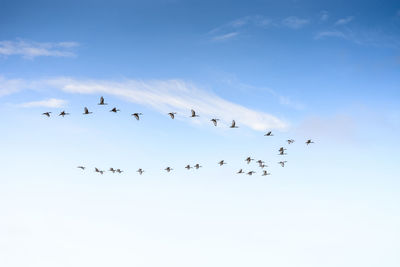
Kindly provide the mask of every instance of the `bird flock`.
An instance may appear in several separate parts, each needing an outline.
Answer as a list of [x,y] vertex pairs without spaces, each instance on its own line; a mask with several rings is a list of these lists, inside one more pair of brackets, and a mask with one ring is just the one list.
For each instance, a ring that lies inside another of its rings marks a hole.
[[[253,161],[257,162],[260,169],[261,167],[261,176],[266,176],[271,175],[271,173],[263,169],[268,167],[263,160],[256,160],[248,156],[244,161],[249,164]],[[188,170],[195,169],[197,170],[203,167],[198,163],[192,166],[188,163],[184,168]],[[108,172],[115,174],[115,173],[120,174],[124,172],[122,169],[110,167]],[[243,169],[239,169],[236,174],[246,174],[251,176],[257,172],[255,171],[244,171]],[[278,151],[278,155],[287,155],[287,149],[281,146]],[[143,113],[135,113],[131,114],[137,121],[139,121]],[[95,167],[93,171],[102,175],[107,172],[96,167]],[[216,128],[217,128],[219,119],[217,118],[209,119]],[[98,105],[104,106],[107,105],[103,96],[101,96]],[[88,115],[93,114],[87,107],[84,107],[83,115]],[[191,109],[191,115],[188,117],[194,118],[199,117],[195,110]],[[172,119],[174,119],[178,112],[169,112],[167,115]],[[233,119],[229,128],[240,128]],[[57,115],[63,117],[71,115],[64,110]],[[217,164],[222,167],[228,163],[224,160],[220,160]],[[286,160],[282,160],[277,163],[283,168],[287,162]],[[140,167],[136,172],[140,175],[144,174],[146,172]],[[117,107],[113,107],[109,112],[116,113],[120,111]],[[164,170],[169,173],[175,170],[171,167],[167,166]],[[274,136],[271,130],[264,134],[264,136],[270,137]],[[304,142],[307,146],[314,143],[310,138]],[[45,112],[41,114],[47,117],[51,117],[52,112]],[[293,144],[296,140],[290,139],[286,140],[288,145]],[[84,166],[76,166],[83,171],[87,168]]]

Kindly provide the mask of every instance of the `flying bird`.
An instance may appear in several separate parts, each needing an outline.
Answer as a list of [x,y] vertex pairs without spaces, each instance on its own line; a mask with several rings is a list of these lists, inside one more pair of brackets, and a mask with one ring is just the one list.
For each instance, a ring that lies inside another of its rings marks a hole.
[[91,113],[93,112],[89,112],[88,108],[86,107],[84,107],[84,111],[83,115],[93,114]]
[[141,175],[142,175],[144,171],[144,170],[140,168],[136,171]]
[[257,172],[253,171],[249,171],[247,174],[251,176],[253,174]]
[[193,166],[197,169],[201,168],[202,166],[198,164],[196,164]]
[[53,112],[45,112],[41,114],[44,115],[48,117],[50,117],[50,114]]
[[221,160],[221,161],[217,163],[221,166],[225,164],[226,164],[228,163],[224,162],[224,160]]
[[214,118],[209,121],[213,122],[214,126],[217,126],[217,121],[218,123],[219,119]]
[[109,171],[110,171],[114,173],[117,171],[113,168],[110,168]]
[[263,172],[262,176],[263,176],[272,175],[266,171],[268,170],[263,170]]
[[238,128],[238,126],[236,126],[236,124],[235,120],[233,120],[231,125],[230,128]]
[[189,164],[184,167],[188,170],[189,170],[194,167],[191,167]]
[[109,111],[111,112],[118,113],[116,112],[121,111],[115,107]]
[[198,117],[200,116],[196,114],[195,110],[191,109],[191,117]]
[[247,163],[248,164],[253,160],[255,160],[250,157],[247,157],[245,160]]
[[99,101],[98,105],[106,105],[108,104],[104,102],[104,99],[102,95],[100,98],[100,103]]
[[69,115],[69,113],[67,113],[64,111],[63,111],[58,115],[64,117],[65,115]]
[[264,167],[268,167],[268,166],[264,164],[260,164],[259,167],[263,169]]
[[285,150],[288,150],[282,147],[277,151],[279,151],[279,155],[286,155]]
[[175,114],[178,114],[175,112],[171,112],[167,114],[172,118],[170,119],[173,119],[175,118]]
[[305,142],[307,145],[308,145],[312,143],[315,143],[310,139]]
[[95,172],[97,172],[101,174],[102,176],[104,172],[105,171],[100,170],[97,168],[95,168]]
[[77,168],[79,168],[83,170],[85,170],[86,167],[82,166],[78,166]]
[[120,173],[124,172],[122,170],[118,169],[116,169],[116,172],[120,174]]
[[286,165],[284,164],[288,161],[281,161],[277,163],[279,164],[283,167]]
[[273,136],[272,132],[270,131],[268,132],[263,136]]
[[135,113],[131,114],[133,116],[137,119],[135,120],[139,120],[141,118],[138,116],[143,114],[141,113]]
[[170,168],[172,167],[168,167],[164,169],[168,172],[169,172],[174,169]]
[[291,144],[295,142],[296,141],[292,139],[288,139],[287,142],[289,144]]
[[241,169],[236,173],[239,174],[243,174],[244,173],[242,169]]

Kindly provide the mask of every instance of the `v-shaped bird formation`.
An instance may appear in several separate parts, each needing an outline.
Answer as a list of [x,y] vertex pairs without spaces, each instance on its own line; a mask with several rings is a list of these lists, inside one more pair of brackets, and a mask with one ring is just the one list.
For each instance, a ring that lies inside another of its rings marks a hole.
[[[260,176],[265,176],[272,175],[266,170],[263,169],[269,166],[264,164],[265,162],[261,160],[255,161],[257,162],[262,171]],[[188,163],[184,168],[188,170],[194,169],[198,170],[203,167],[198,163],[192,166]],[[235,173],[240,174],[246,174],[250,176],[258,172],[251,170],[247,172],[242,169],[240,169]],[[120,174],[124,172],[124,171],[118,168],[116,169],[112,167],[108,171],[108,172]],[[278,155],[287,155],[287,149],[281,146],[278,151]],[[131,114],[138,122],[143,114],[139,112],[134,112],[136,113]],[[189,117],[193,118],[200,117],[195,110],[191,109]],[[104,170],[102,170],[95,166],[93,171],[102,175],[107,172]],[[109,105],[105,101],[104,97],[101,95],[98,105]],[[94,114],[85,106],[82,115],[87,115]],[[217,118],[209,119],[216,128],[217,128],[219,119]],[[174,119],[178,112],[169,112],[167,115],[172,119]],[[230,128],[240,128],[239,127],[234,119],[229,127]],[[64,117],[71,114],[63,110],[57,115]],[[109,112],[117,113],[121,111],[117,107],[113,107]],[[217,164],[222,167],[228,163],[224,160],[220,160]],[[247,157],[244,161],[249,164],[256,159],[250,158],[252,157]],[[283,168],[287,162],[286,160],[282,160],[277,163]],[[143,175],[145,171],[141,167],[136,171],[139,175]],[[272,132],[273,131],[269,131],[263,135],[269,137],[275,136]],[[304,142],[307,146],[314,143],[310,138]],[[172,172],[174,169],[168,166],[164,170],[168,173]],[[45,112],[41,114],[47,117],[51,117],[52,112]],[[287,141],[288,145],[292,144],[296,141],[292,139],[285,140]],[[85,166],[78,166],[76,167],[83,171],[87,170]]]

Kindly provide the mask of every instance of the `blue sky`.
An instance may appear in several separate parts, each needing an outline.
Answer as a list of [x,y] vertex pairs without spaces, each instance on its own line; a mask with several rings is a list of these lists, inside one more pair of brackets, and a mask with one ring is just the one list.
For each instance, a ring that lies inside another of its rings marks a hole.
[[[5,266],[189,266],[399,266],[399,227],[398,137],[400,130],[400,4],[395,1],[240,1],[172,1],[1,1],[0,7],[0,136],[2,171],[0,180],[0,265]],[[255,163],[247,165],[243,160],[248,156],[265,160],[272,175],[264,178]],[[288,147],[286,168],[279,167],[277,149],[282,146]],[[94,173],[94,167],[124,169],[121,175]],[[257,171],[253,176],[235,174],[239,168]],[[186,171],[183,166],[197,163],[204,167],[199,170]],[[200,113],[200,118],[189,118],[191,107]],[[214,127],[209,120],[214,117],[220,118],[220,126]],[[101,94],[106,98],[107,106],[97,106]],[[129,115],[135,112],[143,112],[140,122]],[[63,109],[72,114],[63,118],[56,115]],[[227,127],[234,118],[238,124],[238,130]],[[82,115],[85,105],[94,113],[87,116]],[[122,111],[117,114],[108,112],[114,105]],[[221,168],[216,164],[222,158],[229,163]],[[177,118],[173,121],[166,114],[177,111]],[[272,138],[262,136],[270,129],[275,133]],[[289,137],[297,140],[293,145],[284,144]],[[307,146],[303,143],[310,137],[316,144]],[[46,118],[40,114],[50,110],[53,116]],[[175,169],[167,174],[163,169],[168,165]],[[146,169],[142,177],[135,171],[139,168]],[[84,172],[77,169],[78,165],[88,166]]]

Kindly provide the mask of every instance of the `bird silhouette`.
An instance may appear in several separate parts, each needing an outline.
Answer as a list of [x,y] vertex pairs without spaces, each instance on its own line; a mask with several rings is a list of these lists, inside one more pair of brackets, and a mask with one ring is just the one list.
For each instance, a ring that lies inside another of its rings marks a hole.
[[143,114],[141,113],[135,113],[131,114],[133,116],[137,119],[135,120],[139,120],[141,118],[139,116]]
[[50,117],[50,114],[53,112],[45,112],[41,114],[44,115],[48,117]]
[[286,165],[284,164],[288,161],[281,161],[277,163],[279,164],[283,167]]
[[108,104],[104,102],[104,98],[102,95],[100,98],[100,103],[99,101],[98,105],[108,105]]
[[141,175],[144,173],[144,170],[140,168],[136,171]]
[[86,167],[82,166],[78,166],[77,168],[79,168],[83,170],[85,170]]
[[93,113],[91,111],[90,113],[87,107],[84,107],[84,113],[82,114],[86,115],[91,114]]
[[307,145],[308,145],[312,143],[315,143],[310,139],[305,142]]
[[295,142],[296,141],[292,139],[288,139],[287,142],[289,144],[291,144]]
[[195,168],[198,169],[202,167],[202,166],[197,163],[197,164],[194,165]]
[[191,109],[191,117],[198,117],[200,116],[196,114],[195,110]]
[[213,122],[214,126],[217,126],[217,121],[218,123],[219,119],[214,118],[209,121]]
[[271,174],[266,171],[268,170],[263,170],[263,172],[262,176],[266,176]]
[[243,174],[244,173],[242,169],[241,169],[236,173],[239,174]]
[[277,151],[279,151],[279,155],[286,155],[285,150],[288,150],[282,147]]
[[64,117],[65,115],[69,115],[69,113],[67,113],[64,111],[63,111],[58,115]]
[[116,169],[116,172],[120,174],[123,172],[122,170],[118,169]]
[[247,163],[248,164],[253,160],[255,160],[250,157],[247,157],[245,160]]
[[101,170],[97,169],[99,168],[95,168],[95,172],[97,172],[101,174],[102,176],[104,172],[105,171]]
[[189,164],[184,167],[188,170],[189,170],[194,167],[191,167]]
[[116,171],[114,168],[110,168],[109,171],[111,171],[113,173],[117,172]]
[[178,114],[175,112],[171,112],[167,114],[172,118],[170,119],[173,119],[175,118],[175,114]]
[[116,112],[121,111],[115,107],[109,111],[111,112],[118,113]]
[[259,167],[263,169],[263,168],[268,167],[268,166],[264,164],[260,164]]
[[272,132],[270,131],[268,132],[263,136],[273,136]]
[[172,167],[168,167],[164,169],[168,172],[169,172],[174,169],[170,168]]
[[236,124],[235,120],[233,120],[231,125],[230,128],[238,128],[238,126],[236,126]]
[[255,173],[257,172],[253,171],[250,171],[246,174],[249,175],[250,175],[250,176]]
[[222,160],[217,163],[221,166],[227,164],[224,160]]

